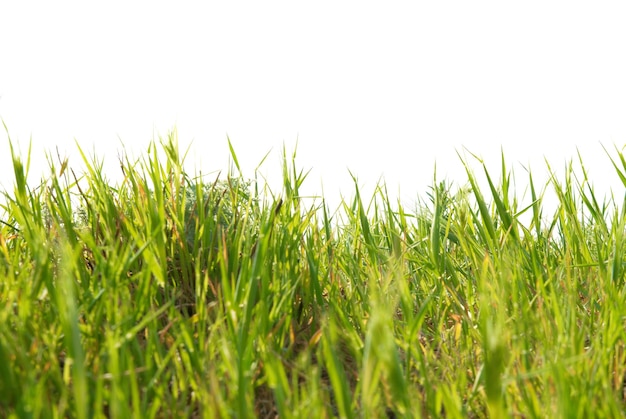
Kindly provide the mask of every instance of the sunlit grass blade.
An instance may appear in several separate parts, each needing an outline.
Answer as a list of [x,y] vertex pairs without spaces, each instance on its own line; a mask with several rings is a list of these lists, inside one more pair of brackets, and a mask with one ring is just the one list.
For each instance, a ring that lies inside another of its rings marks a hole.
[[[479,228],[485,233],[485,238],[490,247],[495,246],[497,239],[494,224],[485,200],[484,199],[477,182],[467,163],[463,161],[464,166],[473,192],[474,198],[476,199],[482,219],[483,223],[479,224]],[[477,159],[479,157],[473,156]]]
[[336,352],[338,347],[339,340],[337,336],[337,332],[334,325],[331,323],[327,325],[326,332],[322,340],[322,352],[327,371],[330,381],[332,392],[334,396],[338,416],[342,418],[354,418],[352,400],[352,395],[348,386],[348,382],[345,371]]

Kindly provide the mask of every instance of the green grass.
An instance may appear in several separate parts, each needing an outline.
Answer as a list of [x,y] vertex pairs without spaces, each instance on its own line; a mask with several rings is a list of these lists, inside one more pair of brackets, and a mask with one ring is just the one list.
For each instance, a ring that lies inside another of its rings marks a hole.
[[[211,181],[186,173],[174,133],[136,160],[120,159],[123,181],[111,186],[102,170],[102,162],[79,151],[84,165],[78,174],[63,158],[49,158],[50,172],[37,188],[26,183],[28,163],[11,148],[15,178],[14,189],[5,193],[0,226],[0,417],[118,417],[347,417],[620,417],[626,412],[624,393],[626,359],[625,202],[596,199],[582,161],[539,185],[526,173],[527,197],[513,189],[513,175],[503,158],[497,177],[479,161],[460,160],[467,170],[467,184],[457,189],[436,179],[413,211],[391,200],[382,184],[371,198],[362,197],[355,180],[354,198],[331,210],[323,200],[304,200],[299,193],[306,175],[296,168],[295,157],[283,156],[283,185],[278,191],[234,173]],[[618,149],[606,159],[626,187],[626,159]],[[548,195],[559,199],[555,212],[547,215],[543,203]]]

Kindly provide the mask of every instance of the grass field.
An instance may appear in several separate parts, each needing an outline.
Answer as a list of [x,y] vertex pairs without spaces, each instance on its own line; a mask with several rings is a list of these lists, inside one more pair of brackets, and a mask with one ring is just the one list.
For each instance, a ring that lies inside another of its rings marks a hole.
[[[84,168],[71,168],[63,158],[49,158],[50,173],[37,188],[26,185],[27,156],[18,155],[11,146],[15,174],[14,189],[5,193],[0,220],[0,417],[37,418],[261,417],[302,418],[345,417],[492,417],[622,417],[626,411],[624,388],[626,358],[625,205],[620,191],[615,200],[598,200],[588,182],[582,161],[540,184],[525,172],[526,198],[512,189],[511,175],[504,158],[496,176],[476,160],[478,175],[466,160],[467,184],[455,189],[436,179],[417,208],[409,210],[390,200],[382,184],[372,197],[363,197],[355,185],[354,199],[336,208],[298,196],[305,177],[291,157],[284,155],[282,189],[271,191],[266,184],[239,176],[236,153],[232,150],[233,171],[219,179],[204,179],[186,173],[174,134],[152,146],[140,160],[121,159],[124,181],[109,185],[99,160],[83,156]],[[626,160],[618,149],[606,157],[626,187]],[[543,203],[547,196],[557,197],[557,210],[546,214]]]

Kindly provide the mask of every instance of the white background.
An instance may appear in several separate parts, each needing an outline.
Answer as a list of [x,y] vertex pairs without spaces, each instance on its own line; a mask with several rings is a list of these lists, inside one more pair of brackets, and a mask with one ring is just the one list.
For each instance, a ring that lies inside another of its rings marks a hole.
[[[322,192],[333,203],[341,192],[350,197],[354,190],[348,168],[358,177],[360,185],[369,191],[382,175],[393,197],[400,191],[403,200],[410,203],[430,186],[436,161],[438,177],[464,183],[463,167],[457,155],[464,147],[485,158],[494,176],[498,177],[500,147],[518,176],[519,189],[525,185],[523,166],[530,166],[537,180],[543,182],[546,157],[559,173],[579,148],[599,194],[612,187],[617,197],[624,193],[601,144],[612,152],[626,143],[626,6],[607,2],[394,2],[317,1],[313,2],[164,2],[114,1],[99,3],[77,1],[0,2],[0,116],[7,125],[12,140],[25,154],[32,137],[34,167],[30,181],[37,181],[45,164],[45,152],[59,149],[77,168],[81,165],[75,143],[103,158],[111,179],[119,179],[118,152],[123,145],[138,157],[150,141],[177,126],[182,149],[193,141],[188,161],[190,170],[207,173],[228,168],[227,134],[233,143],[245,175],[250,176],[267,151],[272,153],[261,169],[276,184],[283,143],[290,154],[298,141],[297,167],[311,171],[304,191],[311,194]],[[0,184],[3,189],[13,188],[7,134],[0,132]]]

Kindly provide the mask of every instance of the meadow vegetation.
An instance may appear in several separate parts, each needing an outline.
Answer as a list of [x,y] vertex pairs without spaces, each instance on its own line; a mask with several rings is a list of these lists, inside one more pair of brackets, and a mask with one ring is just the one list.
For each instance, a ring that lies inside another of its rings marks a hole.
[[[256,179],[243,179],[231,146],[232,172],[212,180],[186,173],[174,133],[150,147],[141,159],[120,158],[123,181],[111,185],[102,170],[102,161],[81,152],[84,168],[72,168],[64,158],[49,158],[50,174],[35,188],[26,183],[28,159],[15,152],[9,139],[15,177],[13,190],[4,192],[0,217],[0,417],[41,418],[254,417],[412,417],[621,417],[626,411],[624,392],[626,357],[625,206],[622,198],[597,200],[581,160],[540,185],[526,172],[527,195],[522,199],[514,189],[504,155],[496,177],[479,161],[460,160],[467,170],[467,184],[456,188],[438,179],[411,211],[391,200],[382,184],[371,197],[362,197],[356,181],[353,199],[343,201],[339,208],[328,208],[324,200],[304,200],[299,194],[306,175],[296,167],[295,157],[283,156],[283,187],[275,191]],[[606,157],[626,188],[626,160],[618,149]],[[555,212],[546,213],[542,202],[550,194],[559,200]]]

